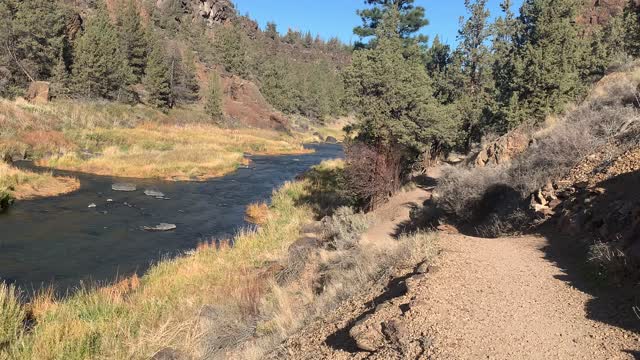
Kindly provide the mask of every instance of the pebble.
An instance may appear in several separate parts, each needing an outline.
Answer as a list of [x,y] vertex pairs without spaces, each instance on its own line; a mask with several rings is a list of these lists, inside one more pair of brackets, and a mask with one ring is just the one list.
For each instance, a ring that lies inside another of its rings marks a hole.
[[89,205],[88,204],[88,208],[95,208],[98,206],[94,203],[93,203]]

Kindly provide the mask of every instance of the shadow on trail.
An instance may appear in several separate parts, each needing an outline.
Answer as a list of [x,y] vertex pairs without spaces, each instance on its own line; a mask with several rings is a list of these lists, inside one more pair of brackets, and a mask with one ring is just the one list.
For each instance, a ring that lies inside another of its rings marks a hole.
[[[633,307],[640,307],[640,286],[638,282],[639,266],[629,259],[633,256],[637,257],[640,244],[640,218],[637,213],[640,208],[640,195],[637,191],[637,187],[640,182],[640,171],[621,175],[599,183],[597,187],[604,189],[604,194],[596,197],[582,205],[581,211],[573,211],[578,214],[589,214],[576,235],[562,234],[554,223],[547,224],[538,229],[539,233],[548,239],[548,245],[543,249],[547,259],[557,264],[566,274],[557,278],[594,297],[586,306],[587,318],[635,332],[640,334],[640,320],[634,312]],[[579,240],[594,238],[591,234],[596,233],[603,228],[607,230],[599,235],[600,241],[609,242],[614,241],[628,256],[627,269],[619,277],[598,277],[594,268],[587,265],[585,260],[588,256],[588,245],[592,242]],[[639,354],[636,350],[633,354],[637,358]]]

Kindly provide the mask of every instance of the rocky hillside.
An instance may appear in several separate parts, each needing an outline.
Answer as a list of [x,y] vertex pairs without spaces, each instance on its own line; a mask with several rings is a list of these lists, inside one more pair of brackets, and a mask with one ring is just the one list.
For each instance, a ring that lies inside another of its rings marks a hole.
[[640,263],[640,201],[634,190],[640,182],[640,117],[637,99],[640,70],[632,66],[628,70],[608,75],[595,85],[587,99],[560,117],[548,119],[546,125],[537,127],[523,126],[485,145],[460,166],[447,168],[435,191],[434,202],[441,213],[431,211],[425,216],[457,224],[462,231],[489,237],[496,237],[534,230],[547,223],[574,239],[581,239],[589,249],[589,259],[608,271],[625,269],[640,275],[636,264]]

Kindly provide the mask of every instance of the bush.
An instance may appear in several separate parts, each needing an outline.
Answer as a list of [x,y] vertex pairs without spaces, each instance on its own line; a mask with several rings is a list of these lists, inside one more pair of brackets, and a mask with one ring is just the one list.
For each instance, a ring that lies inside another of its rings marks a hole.
[[8,189],[4,189],[0,188],[0,212],[1,212],[7,209],[13,202],[14,201],[13,197]]
[[360,142],[354,142],[345,145],[345,178],[348,191],[357,199],[359,203],[364,209],[371,210],[386,200],[389,196],[400,188],[401,184],[401,167],[400,154],[391,150],[378,149]]
[[370,225],[370,221],[367,215],[360,213],[354,213],[353,209],[349,207],[340,207],[335,212],[333,216],[327,217],[323,220],[323,237],[326,241],[326,246],[332,249],[339,250],[347,250],[355,247],[361,235],[367,230]]
[[610,276],[618,276],[624,273],[628,266],[628,259],[624,252],[613,245],[597,241],[589,247],[588,259],[589,263],[596,266],[599,270],[603,271]]

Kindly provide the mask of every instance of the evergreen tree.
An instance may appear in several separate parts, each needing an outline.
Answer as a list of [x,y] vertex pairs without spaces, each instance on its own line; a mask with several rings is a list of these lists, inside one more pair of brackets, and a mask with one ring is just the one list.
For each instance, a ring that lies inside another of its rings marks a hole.
[[376,35],[376,30],[380,25],[385,13],[391,9],[396,9],[400,12],[397,31],[402,39],[413,39],[420,43],[426,43],[427,39],[425,35],[415,35],[420,29],[429,24],[428,20],[425,17],[425,8],[413,5],[415,0],[365,0],[366,4],[371,6],[370,8],[357,11],[357,14],[362,18],[363,25],[355,28],[354,33],[359,36],[364,41]]
[[625,30],[624,37],[624,47],[627,54],[635,58],[640,57],[640,7],[636,4],[635,0],[629,0],[623,12],[623,26]]
[[293,29],[289,28],[283,39],[284,42],[291,45],[297,45],[301,43],[302,41],[302,36],[300,32],[298,31],[292,30]]
[[220,56],[220,62],[228,72],[243,77],[247,77],[249,74],[249,67],[247,50],[248,46],[241,29],[236,25],[231,28],[222,28],[216,33],[215,46]]
[[465,6],[469,14],[469,18],[465,22],[462,18],[458,38],[460,42],[459,49],[463,63],[464,87],[467,95],[460,99],[458,105],[464,120],[464,129],[467,137],[466,142],[468,148],[473,140],[477,140],[481,137],[484,127],[489,127],[491,121],[488,109],[492,106],[492,101],[494,85],[491,73],[490,53],[486,44],[490,36],[490,32],[487,23],[490,14],[486,6],[487,0],[465,0]]
[[212,120],[216,121],[220,120],[223,115],[222,104],[222,97],[223,95],[219,75],[214,71],[212,71],[210,77],[205,98],[205,110]]
[[140,81],[144,75],[146,63],[147,50],[148,44],[147,44],[145,32],[142,26],[139,11],[134,0],[124,0],[125,2],[120,11],[117,18],[117,23],[124,51],[136,81]]
[[40,1],[34,0],[6,1],[1,4],[3,14],[2,37],[2,53],[6,53],[6,64],[10,64],[13,79],[18,86],[26,87],[27,82],[37,80],[46,80],[51,77],[53,69],[57,63],[59,54],[63,51],[67,52],[69,48],[66,37],[66,21],[68,14],[67,10],[57,1]]
[[434,93],[435,98],[440,102],[445,105],[453,103],[460,99],[463,93],[463,85],[464,79],[462,73],[462,57],[459,51],[452,52],[450,46],[441,42],[438,35],[436,36],[431,46],[426,51],[424,56],[426,69],[429,75],[433,81]]
[[492,72],[495,89],[495,106],[492,111],[494,120],[494,126],[493,130],[500,134],[504,133],[518,125],[517,122],[519,118],[513,111],[517,111],[517,105],[516,90],[513,84],[516,76],[516,64],[518,60],[518,45],[516,42],[518,36],[520,23],[511,10],[512,6],[512,0],[503,0],[500,5],[503,15],[496,20],[492,27],[493,37],[492,47],[493,53],[492,60]]
[[580,77],[584,46],[580,38],[575,20],[577,16],[578,4],[576,0],[525,0],[521,10],[522,33],[519,37],[519,54],[514,81],[517,93],[517,102],[519,109],[513,112],[518,118],[511,121],[518,124],[526,119],[542,120],[549,114],[562,110],[566,103],[573,100],[585,90]]
[[314,39],[310,31],[308,31],[305,35],[303,40],[303,44],[305,48],[311,48],[313,45]]
[[422,152],[426,146],[435,140],[447,140],[449,134],[439,133],[441,108],[432,96],[431,82],[419,57],[406,58],[403,54],[405,45],[398,30],[400,15],[397,9],[391,8],[381,26],[376,29],[378,45],[373,49],[363,49],[355,52],[351,66],[345,70],[344,75],[348,101],[353,107],[359,121],[357,125],[360,140],[375,147],[399,149],[410,157]]
[[77,42],[75,50],[74,64],[72,73],[75,92],[79,95],[85,97],[94,97],[118,100],[124,100],[127,93],[127,86],[134,81],[134,76],[130,69],[126,55],[115,27],[111,22],[104,5],[98,8],[98,13],[88,21],[83,34]]
[[182,102],[189,103],[197,101],[199,97],[199,85],[196,73],[196,67],[193,53],[189,50],[184,50],[185,56],[182,58],[178,58],[174,59],[174,64],[177,64],[174,77],[174,82],[176,85],[172,87],[174,89],[173,94],[174,99]]
[[[391,7],[376,30],[376,46],[370,49],[360,49],[354,53],[352,63],[343,73],[347,91],[346,98],[356,114],[357,143],[348,147],[346,172],[348,187],[369,207],[374,207],[390,193],[397,191],[406,173],[422,154],[431,148],[456,141],[455,118],[432,97],[433,90],[421,57],[407,54],[418,54],[412,49],[406,49],[407,45],[417,47],[415,43],[411,45],[401,38],[399,30],[400,14],[397,8]],[[366,150],[357,151],[359,144],[363,144]]]
[[51,80],[51,92],[53,97],[57,97],[66,96],[70,94],[70,74],[66,66],[63,55],[63,52],[61,51],[59,56],[58,61],[53,70]]
[[172,96],[170,72],[166,54],[165,54],[163,46],[160,42],[156,41],[153,45],[151,52],[149,54],[146,66],[146,75],[144,79],[144,85],[148,95],[147,102],[154,107],[165,110],[169,108],[173,105],[173,100]]
[[267,22],[266,28],[265,31],[265,35],[273,40],[275,40],[279,39],[279,34],[277,30],[277,25],[273,22]]

